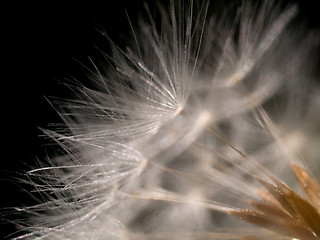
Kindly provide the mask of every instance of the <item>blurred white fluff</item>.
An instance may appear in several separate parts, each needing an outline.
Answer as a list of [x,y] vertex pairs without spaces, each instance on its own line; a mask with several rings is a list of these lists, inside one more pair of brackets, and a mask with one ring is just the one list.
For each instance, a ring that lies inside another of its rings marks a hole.
[[268,181],[268,173],[296,187],[289,165],[294,162],[309,169],[315,177],[319,175],[319,154],[320,114],[319,89],[302,62],[307,61],[307,46],[294,41],[295,34],[290,33],[290,26],[297,12],[296,7],[265,0],[256,4],[244,3],[236,9],[231,8],[218,16],[211,16],[211,4],[207,1],[196,8],[192,2],[171,2],[168,12],[160,7],[161,21],[161,32],[157,28],[147,7],[149,19],[144,21],[134,36],[134,47],[123,51],[112,43],[113,55],[105,57],[111,68],[105,76],[98,68],[91,80],[96,84],[95,90],[80,84],[70,86],[78,98],[52,102],[65,124],[66,129],[44,130],[65,151],[65,155],[50,159],[50,165],[29,171],[27,176],[45,201],[38,205],[22,209],[30,214],[30,219],[16,221],[25,227],[25,232],[15,239],[118,239],[241,239],[247,236],[255,236],[259,239],[286,239],[277,234],[246,223],[227,215],[230,210],[249,207],[248,200],[260,200],[260,186],[253,176],[257,176]]

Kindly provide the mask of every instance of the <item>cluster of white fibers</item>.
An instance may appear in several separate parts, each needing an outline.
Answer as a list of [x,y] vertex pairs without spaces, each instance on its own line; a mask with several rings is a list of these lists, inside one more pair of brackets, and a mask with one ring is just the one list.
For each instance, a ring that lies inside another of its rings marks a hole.
[[[64,121],[65,127],[51,130],[44,130],[63,150],[65,154],[50,159],[49,163],[41,163],[43,167],[27,172],[28,178],[42,197],[43,203],[18,210],[29,213],[30,218],[15,221],[25,229],[16,239],[112,239],[116,240],[167,239],[201,240],[210,239],[281,239],[294,239],[287,228],[278,231],[272,224],[251,224],[229,214],[240,209],[252,209],[251,200],[262,201],[261,195],[267,183],[276,185],[274,178],[281,179],[294,189],[298,186],[289,164],[294,163],[306,169],[314,179],[319,176],[320,112],[320,89],[312,74],[312,61],[308,52],[315,43],[315,37],[303,38],[294,31],[298,27],[293,23],[298,11],[296,6],[266,0],[261,2],[245,1],[236,8],[232,5],[211,16],[212,4],[209,0],[201,3],[171,1],[170,6],[160,6],[157,10],[161,17],[160,23],[154,20],[152,12],[146,5],[146,18],[134,31],[133,46],[123,51],[110,41],[113,53],[105,57],[108,70],[96,68],[90,79],[95,87],[89,88],[79,83],[68,85],[77,97],[66,100],[53,100],[52,104]],[[298,231],[296,236],[314,236],[306,239],[320,239],[314,223],[305,231]]]

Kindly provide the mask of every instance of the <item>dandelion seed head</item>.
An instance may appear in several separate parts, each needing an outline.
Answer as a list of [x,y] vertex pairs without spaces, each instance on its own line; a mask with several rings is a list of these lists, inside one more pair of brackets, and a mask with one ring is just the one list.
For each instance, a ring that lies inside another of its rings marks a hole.
[[302,133],[296,132],[294,132],[289,135],[285,137],[284,141],[285,141],[287,148],[288,146],[289,151],[296,152],[302,152],[300,151],[304,149],[303,148],[305,143],[305,138]]
[[202,111],[197,118],[197,119],[195,123],[195,125],[198,125],[198,128],[203,129],[211,122],[212,118],[212,114],[210,112],[206,111]]
[[234,72],[236,73],[232,74],[226,82],[226,86],[231,87],[235,86],[237,84],[241,81],[242,81],[245,75],[243,72]]
[[92,61],[94,70],[89,79],[95,87],[89,87],[76,81],[65,85],[75,94],[76,99],[58,99],[51,102],[65,124],[63,128],[43,131],[62,149],[63,154],[50,158],[50,162],[28,172],[29,181],[43,198],[43,203],[18,210],[30,213],[31,218],[20,223],[26,227],[26,233],[16,238],[59,239],[95,239],[134,240],[187,239],[319,239],[319,223],[320,215],[318,166],[319,120],[319,96],[318,85],[306,77],[300,66],[306,54],[304,50],[292,51],[293,41],[288,44],[287,39],[296,36],[287,30],[298,12],[295,5],[284,7],[275,1],[264,0],[260,3],[244,2],[234,11],[223,10],[216,18],[210,16],[208,0],[203,3],[171,1],[169,11],[162,5],[155,12],[161,15],[160,31],[150,10],[146,5],[146,18],[136,30],[129,21],[133,34],[133,44],[122,50],[108,38],[113,53],[105,56],[110,69],[105,71]]

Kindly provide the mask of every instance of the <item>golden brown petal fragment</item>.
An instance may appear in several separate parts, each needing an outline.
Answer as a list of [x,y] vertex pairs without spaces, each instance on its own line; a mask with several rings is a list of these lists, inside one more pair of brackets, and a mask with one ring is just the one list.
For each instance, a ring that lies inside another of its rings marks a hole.
[[317,182],[303,169],[296,165],[292,165],[292,168],[303,189],[306,193],[308,200],[303,198],[277,178],[271,177],[273,184],[257,177],[256,179],[264,186],[267,191],[265,195],[270,197],[264,198],[264,202],[253,201],[251,204],[257,210],[244,209],[231,211],[230,214],[248,222],[252,223],[286,237],[290,237],[303,240],[320,240],[320,217],[319,210],[320,188]]
[[230,215],[236,216],[245,221],[252,223],[281,235],[294,238],[306,240],[319,240],[319,238],[313,234],[310,230],[307,229],[303,226],[297,223],[293,219],[287,218],[283,218],[279,217],[269,216],[267,212],[263,213],[259,211],[246,209],[244,210],[239,210],[231,211]]
[[319,214],[320,214],[320,187],[318,182],[314,179],[302,168],[295,164],[292,164],[291,166],[299,182],[301,187],[305,193],[311,203],[316,207]]
[[295,192],[281,181],[277,179],[275,179],[276,184],[279,189],[283,192],[284,196],[289,203],[296,212],[297,213],[296,217],[313,231],[316,235],[320,237],[320,216],[319,214],[313,205],[306,200],[301,197]]

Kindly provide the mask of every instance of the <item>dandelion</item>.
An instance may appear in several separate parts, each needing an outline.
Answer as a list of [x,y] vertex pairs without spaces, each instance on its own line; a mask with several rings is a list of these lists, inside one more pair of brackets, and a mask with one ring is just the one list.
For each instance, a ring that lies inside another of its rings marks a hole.
[[43,165],[26,173],[30,182],[42,196],[43,202],[37,205],[18,209],[31,215],[28,219],[15,221],[25,229],[16,239],[164,239],[320,239],[320,195],[318,150],[320,125],[319,88],[311,73],[305,67],[303,63],[308,60],[307,48],[290,30],[298,13],[297,7],[265,0],[260,3],[245,2],[235,9],[231,7],[216,16],[210,14],[214,8],[208,0],[202,4],[171,1],[168,13],[162,5],[156,11],[161,16],[160,31],[150,9],[146,6],[147,19],[140,24],[140,30],[133,30],[133,45],[124,50],[120,49],[109,39],[113,53],[104,56],[109,68],[105,72],[95,64],[90,79],[95,87],[89,88],[77,81],[67,86],[78,98],[50,101],[64,122],[65,128],[43,131],[63,149],[64,154],[50,159],[50,165]]

